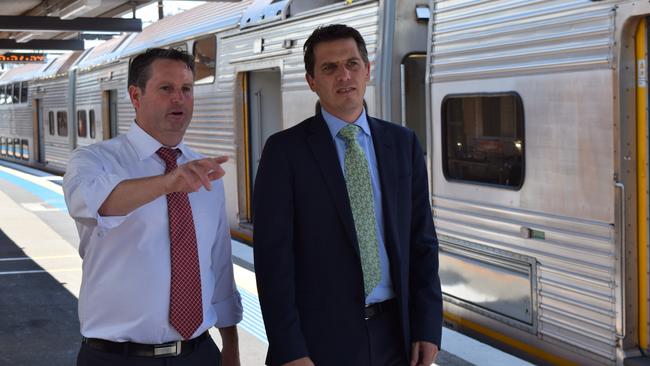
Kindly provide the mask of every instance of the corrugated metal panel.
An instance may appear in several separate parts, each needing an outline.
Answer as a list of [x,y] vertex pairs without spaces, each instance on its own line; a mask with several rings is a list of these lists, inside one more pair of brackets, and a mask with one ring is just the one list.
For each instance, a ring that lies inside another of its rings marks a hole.
[[[328,7],[328,11],[318,12],[310,16],[302,16],[272,23],[258,28],[252,28],[244,32],[236,32],[224,37],[218,47],[219,58],[217,79],[218,89],[213,96],[214,119],[215,147],[214,154],[226,154],[234,156],[236,144],[234,140],[235,133],[233,105],[237,64],[261,63],[282,60],[282,93],[301,91],[308,94],[312,93],[305,80],[302,47],[307,38],[318,25],[334,23],[345,23],[358,29],[366,41],[372,67],[370,85],[374,85],[375,61],[378,38],[378,2],[370,2],[360,5],[340,5]],[[254,43],[261,38],[264,38],[264,51],[260,54],[253,53]],[[293,40],[296,44],[290,49],[283,48],[283,40]],[[202,120],[195,117],[192,128],[201,128]],[[292,103],[283,97],[283,104]],[[311,112],[314,106],[305,106]],[[198,108],[203,108],[200,103],[196,103]],[[292,121],[284,121],[285,126]]]
[[[538,312],[538,333],[547,339],[553,338],[609,359],[615,359],[616,341],[616,285],[613,279],[615,271],[615,248],[613,227],[605,223],[546,215],[527,211],[495,207],[475,202],[435,196],[433,202],[437,232],[441,237],[447,236],[485,245],[496,249],[535,257],[538,263],[537,276]],[[519,231],[523,226],[545,232],[545,240],[522,239]]]
[[438,0],[433,3],[435,8],[433,21],[431,74],[434,81],[489,77],[522,73],[558,71],[572,69],[605,68],[612,66],[615,5],[584,0],[485,0],[481,1],[455,0]]
[[68,96],[69,80],[66,76],[53,79],[34,81],[34,87],[40,91],[39,97],[42,102],[44,122],[44,126],[47,126],[48,111],[54,111],[55,115],[55,126],[56,124],[56,111],[64,111],[68,113],[68,136],[64,136],[51,135],[48,133],[43,133],[43,139],[45,155],[45,160],[50,167],[63,170],[66,165],[72,150],[70,143],[70,135],[75,132],[73,121],[74,116],[70,112],[68,107],[69,103]]
[[245,8],[251,4],[252,0],[242,0],[244,1],[231,3],[221,2],[207,3],[171,17],[165,18],[147,27],[132,40],[125,48],[121,56],[128,56],[141,51],[147,48],[165,46],[187,39],[201,35],[215,32],[219,30],[238,25],[242,14]]

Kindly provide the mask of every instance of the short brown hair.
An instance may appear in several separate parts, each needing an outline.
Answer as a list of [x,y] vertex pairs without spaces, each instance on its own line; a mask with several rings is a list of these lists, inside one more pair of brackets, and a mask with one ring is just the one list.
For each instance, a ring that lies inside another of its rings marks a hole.
[[183,50],[172,48],[168,49],[158,48],[150,48],[132,59],[129,67],[128,82],[128,86],[135,85],[144,91],[147,82],[151,76],[150,66],[155,60],[162,59],[175,60],[184,62],[193,74],[195,73],[195,66],[193,56]]
[[351,38],[355,40],[360,54],[365,64],[369,64],[368,54],[365,42],[360,33],[355,29],[343,24],[331,24],[333,25],[322,26],[318,27],[309,37],[304,44],[303,48],[305,69],[308,74],[313,77],[315,68],[315,61],[314,48],[320,43],[333,41],[341,39],[346,39]]

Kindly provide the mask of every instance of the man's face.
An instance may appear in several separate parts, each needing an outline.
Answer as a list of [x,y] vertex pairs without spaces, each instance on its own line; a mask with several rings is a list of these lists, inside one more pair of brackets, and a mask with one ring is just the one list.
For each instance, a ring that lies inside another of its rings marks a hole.
[[174,146],[180,143],[192,117],[193,109],[193,74],[184,62],[176,60],[162,59],[157,59],[149,66],[150,77],[146,84],[145,91],[135,86],[129,86],[129,93],[136,112],[136,119],[140,127],[161,143],[168,146]]
[[363,100],[367,83],[370,77],[370,65],[365,63],[361,57],[355,41],[351,37],[317,44],[314,49],[314,76],[306,75],[307,80],[312,91],[316,92],[319,97],[321,106],[330,113],[348,122],[353,122],[360,114],[363,107]]

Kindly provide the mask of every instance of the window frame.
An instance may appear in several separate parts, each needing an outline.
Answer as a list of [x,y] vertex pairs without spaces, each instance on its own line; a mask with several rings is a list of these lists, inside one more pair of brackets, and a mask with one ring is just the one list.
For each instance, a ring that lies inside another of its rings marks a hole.
[[95,112],[94,108],[90,108],[88,111],[88,137],[91,139],[96,139],[96,123]]
[[[451,182],[468,184],[476,186],[482,186],[513,191],[519,191],[523,187],[526,176],[526,131],[525,126],[526,124],[525,111],[523,99],[519,93],[515,91],[506,91],[502,92],[486,92],[446,94],[441,101],[441,109],[440,114],[441,120],[441,162],[443,174],[446,181]],[[515,109],[521,111],[521,139],[522,143],[521,160],[521,180],[517,186],[506,185],[459,178],[451,177],[448,170],[448,135],[446,116],[448,100],[454,98],[473,98],[496,97],[505,97],[507,96],[513,96],[516,104]]]
[[[88,138],[88,117],[86,109],[78,109],[77,112],[77,137],[80,138]],[[83,135],[81,134],[82,130],[84,133]],[[81,123],[83,120],[83,125]]]
[[[23,81],[19,84],[21,85],[20,96],[20,103],[28,103],[28,92],[29,88],[28,85],[29,85],[28,81]],[[24,96],[24,100],[23,98]]]
[[50,136],[55,136],[56,134],[56,124],[55,115],[53,110],[49,110],[51,111],[48,111],[48,132]]
[[[194,39],[192,43],[192,52],[191,54],[194,60],[195,68],[195,79],[193,83],[195,85],[211,85],[215,83],[217,79],[217,65],[218,61],[217,56],[218,51],[217,46],[217,38],[215,34],[211,34]],[[196,77],[199,71],[197,66],[201,64],[196,61],[196,48],[198,43],[204,40],[212,40],[214,48],[214,60],[215,64],[212,70],[212,80],[207,82],[197,82]]]
[[[57,136],[62,137],[68,137],[69,135],[69,120],[67,116],[67,111],[63,110],[60,110],[56,112],[56,119],[57,123],[56,124],[56,128]],[[61,127],[59,124],[59,116],[60,114],[64,114],[66,123],[65,126],[65,134],[61,134]]]

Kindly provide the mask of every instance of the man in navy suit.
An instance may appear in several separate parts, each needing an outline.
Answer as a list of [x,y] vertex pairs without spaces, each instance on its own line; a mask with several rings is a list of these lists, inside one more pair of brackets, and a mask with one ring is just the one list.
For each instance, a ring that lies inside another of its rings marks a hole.
[[442,316],[442,298],[438,273],[438,245],[431,213],[426,165],[414,131],[367,116],[363,104],[365,89],[370,77],[370,67],[365,42],[357,30],[344,25],[331,25],[316,29],[304,45],[306,77],[310,87],[319,97],[321,108],[316,115],[293,127],[271,136],[266,143],[259,166],[254,193],[254,258],[259,295],[269,343],[267,365],[368,366],[431,365],[440,347]]

